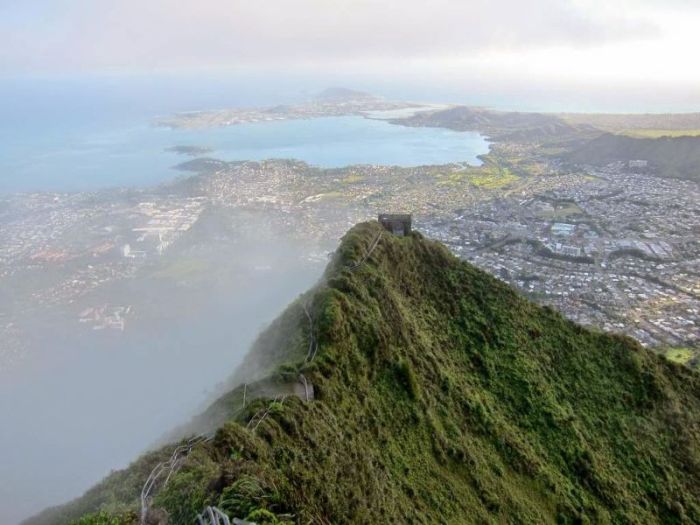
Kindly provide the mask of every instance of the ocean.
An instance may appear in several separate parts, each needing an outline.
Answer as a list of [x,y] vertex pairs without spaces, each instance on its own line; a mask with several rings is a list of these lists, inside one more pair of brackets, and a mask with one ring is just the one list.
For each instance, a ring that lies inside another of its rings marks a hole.
[[152,125],[155,118],[181,111],[229,107],[246,107],[299,101],[304,99],[304,92],[296,89],[296,98],[248,89],[211,91],[195,84],[173,80],[171,85],[164,79],[133,81],[121,79],[61,80],[22,79],[3,83],[0,90],[4,118],[0,119],[0,193],[36,191],[80,191],[129,186],[146,186],[166,182],[181,174],[172,167],[189,158],[166,150],[179,145],[207,147],[213,150],[206,155],[225,160],[259,160],[275,158],[294,158],[322,167],[339,167],[356,164],[373,164],[407,166],[461,162],[479,164],[478,156],[488,152],[487,140],[477,133],[430,128],[410,128],[355,116],[254,123],[198,130],[170,129]]

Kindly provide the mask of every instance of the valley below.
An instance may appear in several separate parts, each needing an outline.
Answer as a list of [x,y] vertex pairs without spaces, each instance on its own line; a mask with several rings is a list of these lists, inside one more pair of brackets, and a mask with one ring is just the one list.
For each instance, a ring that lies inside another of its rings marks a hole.
[[[510,285],[520,295],[593,329],[623,334],[689,368],[700,368],[700,182],[691,157],[673,161],[677,141],[700,141],[690,133],[695,116],[634,124],[627,116],[596,117],[500,112],[456,106],[437,106],[382,101],[363,95],[331,91],[316,105],[275,109],[284,121],[312,118],[362,118],[386,111],[387,122],[405,129],[450,130],[454,144],[473,133],[489,138],[488,149],[475,159],[471,148],[451,150],[449,161],[419,165],[358,164],[324,167],[293,159],[248,160],[220,158],[205,140],[170,146],[181,176],[159,185],[77,191],[6,193],[0,197],[0,369],[4,400],[27,398],[26,413],[63,411],[67,401],[81,417],[64,425],[86,425],[86,441],[66,444],[66,455],[77,448],[86,451],[84,465],[76,452],[71,470],[84,472],[79,479],[70,475],[65,464],[43,457],[30,464],[31,451],[49,447],[50,434],[29,442],[5,474],[24,473],[15,493],[5,488],[4,501],[17,502],[6,522],[72,497],[133,457],[234,385],[229,379],[261,329],[319,278],[348,228],[385,212],[411,212],[415,230],[444,244],[454,255]],[[159,124],[194,133],[214,127],[264,123],[268,110],[226,110],[168,117]],[[112,379],[103,385],[107,392],[130,383],[129,400],[81,397],[82,388],[98,388],[88,365],[108,352]],[[627,130],[674,130],[655,138],[624,137],[635,145],[610,156],[609,137]],[[108,441],[114,420],[139,427],[128,444]],[[10,402],[0,408],[0,417],[15,429],[28,425],[24,413]],[[66,489],[45,499],[30,496],[27,487],[39,479]],[[37,377],[68,399],[27,397]],[[2,447],[17,449],[21,433],[4,433]],[[171,378],[155,390],[154,377]],[[36,326],[52,328],[38,337]],[[657,149],[655,139],[673,144]]]

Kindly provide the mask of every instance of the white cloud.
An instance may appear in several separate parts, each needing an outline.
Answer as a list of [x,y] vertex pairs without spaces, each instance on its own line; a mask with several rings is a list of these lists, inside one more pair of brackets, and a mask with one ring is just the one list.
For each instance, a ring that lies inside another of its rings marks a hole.
[[655,22],[630,10],[613,12],[587,6],[592,0],[202,0],[188,2],[168,0],[121,0],[112,2],[96,0],[30,0],[24,3],[0,4],[3,16],[0,22],[0,64],[8,68],[42,69],[121,68],[184,68],[198,66],[227,67],[252,64],[277,66],[301,63],[341,63],[345,61],[413,59],[417,58],[462,57],[489,51],[524,51],[552,46],[586,48],[619,41],[654,38],[658,32]]
[[29,0],[14,2],[0,0],[0,73],[18,71],[84,71],[123,70],[130,71],[253,68],[279,70],[313,70],[318,73],[343,71],[379,75],[429,75],[468,78],[473,75],[510,84],[587,86],[664,85],[700,90],[700,72],[694,67],[696,50],[700,48],[700,0],[217,0]]

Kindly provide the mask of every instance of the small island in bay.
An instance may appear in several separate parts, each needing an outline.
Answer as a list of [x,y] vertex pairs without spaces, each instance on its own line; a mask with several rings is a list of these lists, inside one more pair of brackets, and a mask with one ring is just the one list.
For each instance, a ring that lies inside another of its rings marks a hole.
[[177,145],[168,148],[167,147],[165,151],[193,157],[198,157],[202,155],[210,153],[214,151],[212,148],[192,145]]

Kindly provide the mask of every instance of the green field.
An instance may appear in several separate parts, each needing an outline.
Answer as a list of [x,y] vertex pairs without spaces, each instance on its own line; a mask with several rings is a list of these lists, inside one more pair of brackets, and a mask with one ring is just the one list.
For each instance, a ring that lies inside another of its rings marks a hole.
[[688,364],[691,359],[695,356],[695,352],[691,348],[678,347],[674,348],[670,348],[663,353],[670,360],[682,364]]
[[480,167],[470,168],[463,171],[459,171],[447,174],[437,174],[438,184],[454,186],[466,183],[478,188],[490,190],[499,189],[503,188],[521,179],[512,173],[509,168],[500,166],[494,163],[490,163]]
[[675,138],[680,137],[688,137],[686,136],[696,137],[700,136],[700,129],[627,129],[619,132],[619,134],[635,138],[652,138],[671,137]]
[[571,216],[583,214],[583,210],[576,204],[567,202],[565,203],[559,203],[555,204],[555,209],[551,211],[543,211],[538,214],[541,218],[552,219],[554,220],[567,218]]
[[469,182],[476,187],[487,189],[498,189],[506,186],[519,180],[519,177],[515,176],[508,168],[497,168],[485,169],[482,174],[475,174],[469,178]]
[[351,174],[341,180],[342,183],[347,184],[351,184],[363,181],[367,178],[363,175]]

